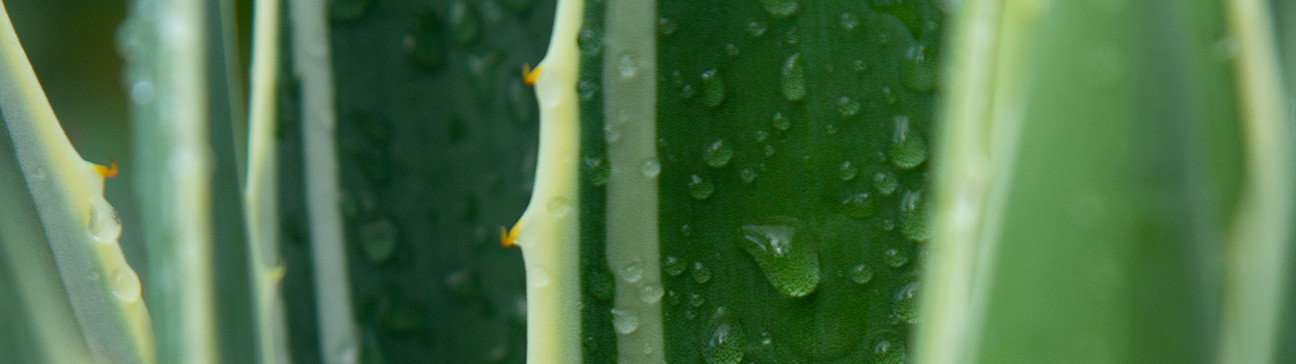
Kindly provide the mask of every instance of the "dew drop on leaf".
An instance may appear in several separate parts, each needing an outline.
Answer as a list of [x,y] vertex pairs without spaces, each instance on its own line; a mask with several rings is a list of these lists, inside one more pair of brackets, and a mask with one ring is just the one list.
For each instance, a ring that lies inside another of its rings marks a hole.
[[804,67],[799,53],[794,53],[785,60],[782,66],[780,75],[781,89],[786,100],[795,102],[803,100],[806,92]]
[[809,294],[817,288],[820,279],[818,255],[813,244],[803,238],[798,242],[796,228],[788,225],[745,225],[740,228],[738,243],[757,263],[769,283],[783,293],[791,297],[801,297]]
[[701,73],[702,97],[702,103],[706,106],[712,108],[718,108],[726,98],[724,81],[716,69],[712,69]]
[[727,143],[723,139],[719,139],[708,145],[704,152],[706,164],[712,168],[721,168],[728,164],[734,154],[732,146]]

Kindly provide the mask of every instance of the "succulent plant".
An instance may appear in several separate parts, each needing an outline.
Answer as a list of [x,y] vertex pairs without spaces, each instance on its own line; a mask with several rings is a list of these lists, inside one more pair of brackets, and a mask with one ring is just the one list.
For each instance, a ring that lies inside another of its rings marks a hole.
[[[1,5],[0,16],[0,201],[10,207],[0,215],[0,333],[0,353],[17,362],[365,362],[541,363],[1180,362],[1296,361],[1296,310],[1291,309],[1296,197],[1296,123],[1292,117],[1296,8],[1281,1],[872,0],[868,1],[379,0],[133,0],[117,36],[131,112],[135,162],[122,165],[85,162],[63,133]],[[138,221],[121,221],[103,193],[104,178],[129,172],[137,192]],[[142,229],[142,241],[117,241],[124,223]],[[126,262],[122,245],[146,249],[147,260]]]

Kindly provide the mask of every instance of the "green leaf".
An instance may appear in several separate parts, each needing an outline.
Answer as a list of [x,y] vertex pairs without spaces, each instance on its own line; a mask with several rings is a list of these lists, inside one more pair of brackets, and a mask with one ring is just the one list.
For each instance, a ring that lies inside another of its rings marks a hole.
[[104,178],[98,165],[83,161],[64,134],[49,105],[13,29],[7,13],[0,4],[0,176],[0,199],[9,209],[0,218],[0,305],[0,325],[8,335],[0,346],[11,359],[24,361],[85,362],[95,357],[114,362],[154,362],[154,338],[137,275],[125,262],[117,241],[121,228],[113,209],[103,197]]
[[963,4],[954,28],[950,95],[944,110],[936,209],[938,220],[916,352],[924,362],[1111,362],[1184,361],[1267,362],[1274,358],[1285,251],[1291,240],[1291,126],[1284,116],[1267,24],[1255,2],[1036,2],[970,1]]
[[119,45],[127,62],[125,81],[131,93],[134,138],[138,164],[133,168],[141,201],[142,223],[149,260],[148,299],[155,317],[154,328],[160,339],[157,352],[160,362],[177,362],[216,360],[248,362],[256,358],[257,332],[254,320],[243,203],[241,198],[242,174],[239,149],[244,142],[235,134],[245,120],[232,45],[232,1],[173,1],[139,0],[131,3],[130,15],[119,32]]
[[[298,79],[289,79],[279,131],[281,209],[284,226],[285,293],[295,361],[310,362],[335,358],[349,345],[336,342],[340,337],[364,348],[355,352],[364,360],[402,362],[436,360],[522,363],[528,347],[524,339],[526,309],[519,252],[500,246],[495,230],[516,218],[531,186],[536,130],[536,106],[531,88],[523,84],[520,69],[539,60],[552,26],[553,2],[516,0],[484,2],[443,0],[407,2],[359,1],[289,2],[288,13],[293,22],[291,55]],[[350,337],[329,331],[352,324]]]
[[[542,114],[539,174],[531,204],[518,223],[528,271],[529,329],[534,361],[643,362],[846,362],[903,360],[910,323],[917,322],[915,300],[920,244],[927,239],[926,172],[943,11],[928,1],[873,5],[866,2],[562,1],[551,47],[536,85]],[[579,317],[580,331],[569,321]]]

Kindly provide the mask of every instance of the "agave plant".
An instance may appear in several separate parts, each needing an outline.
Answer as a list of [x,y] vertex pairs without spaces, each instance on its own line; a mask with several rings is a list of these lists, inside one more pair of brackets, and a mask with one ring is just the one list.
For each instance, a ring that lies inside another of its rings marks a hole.
[[[0,11],[0,200],[9,206],[0,220],[0,351],[18,362],[472,362],[589,363],[1014,362],[1268,362],[1296,360],[1296,317],[1290,308],[1296,175],[1291,93],[1296,7],[1257,0],[1185,1],[913,0],[828,1],[604,0],[252,1],[251,51],[242,52],[236,1],[134,0],[117,36],[131,108],[135,161],[124,165],[86,163],[63,134],[7,17]],[[129,172],[138,191],[139,219],[120,221],[102,192],[105,176]],[[123,224],[139,226],[147,260],[128,265],[117,242]]]

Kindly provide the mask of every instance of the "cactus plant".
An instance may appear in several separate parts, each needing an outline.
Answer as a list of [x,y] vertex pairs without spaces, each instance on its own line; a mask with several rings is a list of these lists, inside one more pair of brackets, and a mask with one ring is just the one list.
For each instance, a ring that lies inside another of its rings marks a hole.
[[[61,132],[7,17],[0,12],[0,200],[14,207],[0,216],[0,331],[23,333],[0,343],[0,350],[23,362],[461,362],[602,363],[1184,361],[1257,362],[1289,360],[1294,317],[1285,280],[1293,274],[1293,118],[1289,116],[1293,9],[1284,3],[1257,0],[1101,2],[969,0],[761,1],[673,0],[430,0],[411,2],[363,0],[134,0],[118,35],[130,98],[136,161],[127,166],[139,195],[139,226],[148,255],[139,281],[118,248],[116,216],[99,190],[116,168],[84,162]],[[239,4],[251,4],[251,18],[240,18]]]

